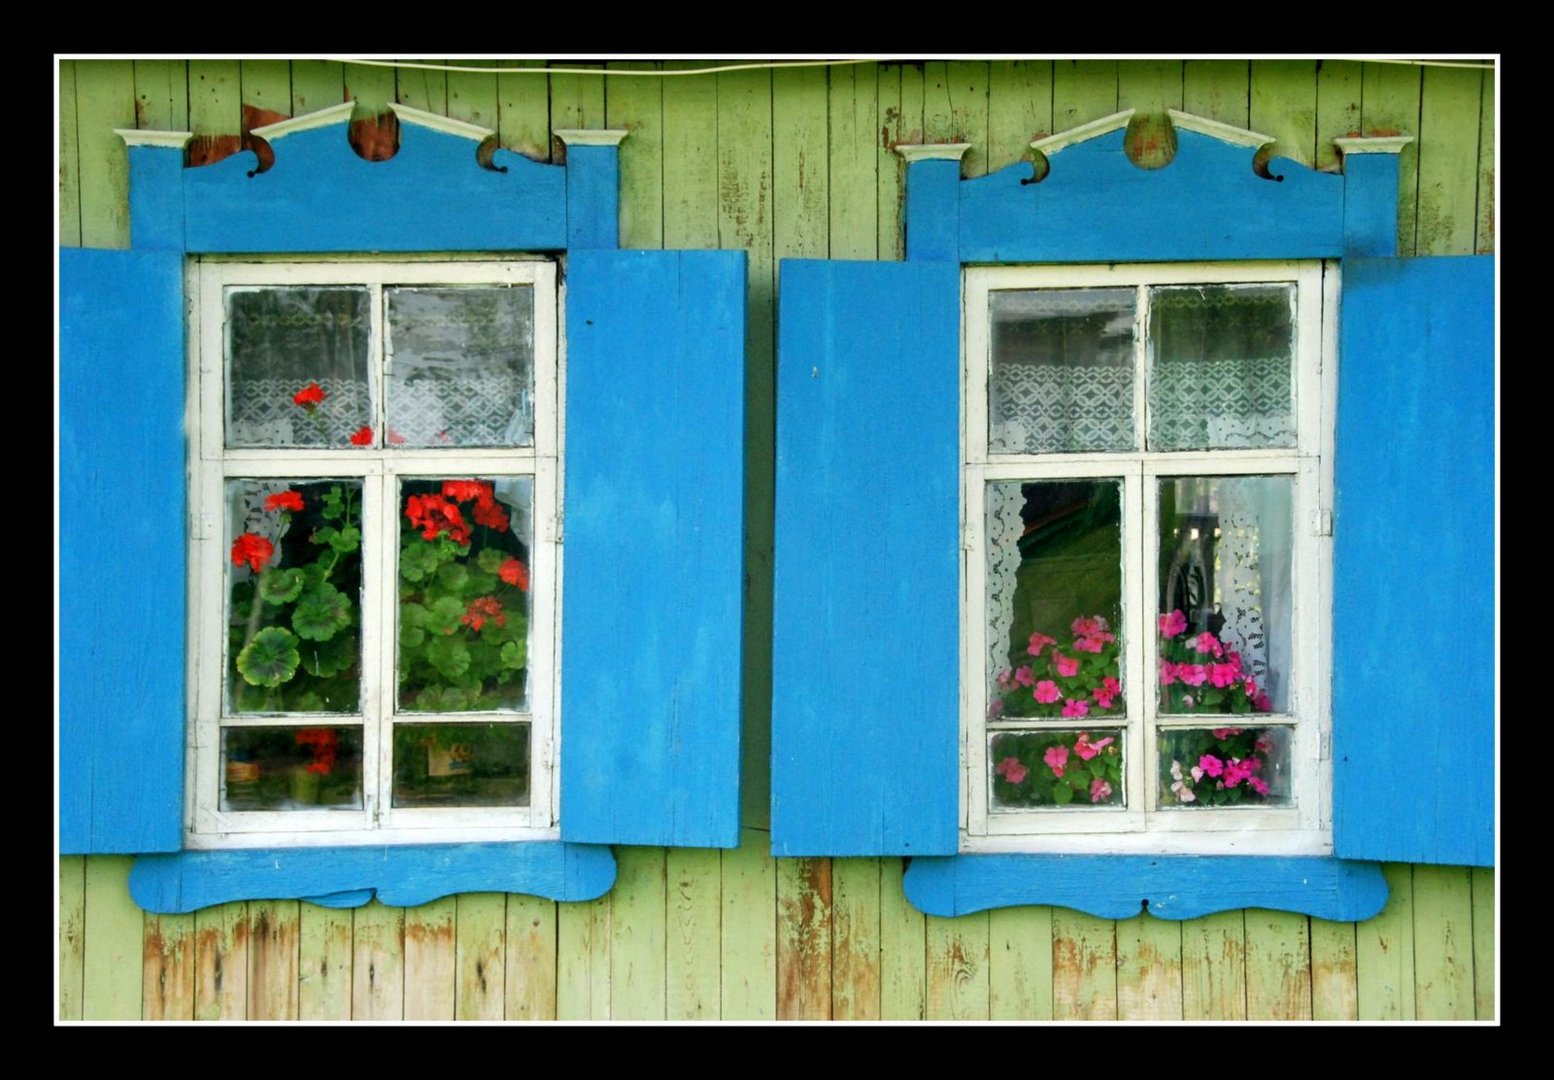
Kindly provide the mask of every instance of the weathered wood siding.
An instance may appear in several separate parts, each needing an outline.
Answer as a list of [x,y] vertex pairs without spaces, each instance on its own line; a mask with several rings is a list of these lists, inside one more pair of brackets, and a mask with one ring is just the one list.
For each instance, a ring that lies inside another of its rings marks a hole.
[[114,128],[189,128],[206,135],[236,135],[245,106],[301,114],[353,97],[371,106],[394,100],[497,128],[502,145],[546,160],[561,152],[553,128],[623,126],[633,133],[621,146],[621,241],[624,247],[732,247],[750,252],[747,371],[743,846],[731,851],[620,847],[617,887],[594,903],[561,905],[518,895],[471,894],[404,911],[376,904],[346,912],[290,902],[231,904],[185,916],[145,916],[127,897],[127,857],[62,858],[58,872],[58,1015],[64,1019],[1084,1019],[1486,1019],[1495,1016],[1495,872],[1392,864],[1388,907],[1366,924],[1342,924],[1254,909],[1176,923],[1145,916],[1114,922],[1049,907],[1009,909],[948,920],[921,916],[903,899],[901,859],[773,859],[766,855],[770,701],[775,295],[780,258],[901,258],[902,167],[894,142],[971,140],[965,174],[977,176],[1023,157],[1030,138],[1131,106],[1152,117],[1136,127],[1146,141],[1169,106],[1275,135],[1279,154],[1333,168],[1332,136],[1394,129],[1417,136],[1403,156],[1399,254],[1461,254],[1494,250],[1494,73],[1348,61],[940,61],[654,78],[522,74],[540,61],[501,61],[502,74],[377,68],[320,61],[89,61],[60,62],[60,243],[122,248],[128,242],[126,154]]

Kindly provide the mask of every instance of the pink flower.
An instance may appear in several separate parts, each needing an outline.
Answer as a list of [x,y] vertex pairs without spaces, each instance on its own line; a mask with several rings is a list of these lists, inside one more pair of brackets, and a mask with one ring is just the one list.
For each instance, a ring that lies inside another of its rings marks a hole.
[[1195,801],[1196,797],[1190,787],[1183,780],[1178,780],[1171,785],[1171,790],[1176,794],[1179,801],[1183,803],[1190,803]]
[[1166,615],[1160,615],[1158,621],[1160,636],[1167,638],[1174,637],[1184,632],[1187,628],[1187,623],[1185,617],[1179,608]]
[[1054,652],[1053,657],[1059,675],[1063,677],[1071,677],[1078,674],[1080,663],[1076,658],[1070,657]]
[[1051,680],[1042,680],[1036,683],[1034,690],[1034,697],[1036,701],[1043,703],[1053,703],[1060,699],[1061,695],[1055,683]]
[[1071,626],[1072,632],[1077,636],[1093,636],[1102,634],[1108,630],[1108,622],[1102,617],[1097,615],[1088,617],[1080,617],[1075,619]]
[[1167,686],[1171,685],[1177,681],[1177,670],[1175,662],[1165,659],[1161,659],[1160,664],[1159,681],[1161,686]]
[[1000,690],[1009,690],[1013,684],[1012,672],[1008,669],[1003,669],[996,676],[996,682]]
[[1239,672],[1242,667],[1242,659],[1241,655],[1238,651],[1226,649],[1224,655],[1224,660]]
[[1184,663],[1177,665],[1176,674],[1185,684],[1192,686],[1198,686],[1205,682],[1208,676],[1207,668],[1201,664],[1191,664]]
[[1243,780],[1251,775],[1251,770],[1239,759],[1233,759],[1224,767],[1223,780],[1227,787],[1234,788]]
[[1108,737],[1093,743],[1089,741],[1089,732],[1084,732],[1078,737],[1074,749],[1078,756],[1087,761],[1099,755],[1105,747],[1114,742],[1114,738]]
[[1204,770],[1199,765],[1195,765],[1190,768],[1190,774],[1194,783],[1198,782],[1204,774]]
[[1242,733],[1243,729],[1227,727],[1228,728],[1221,728],[1213,729],[1212,733],[1214,738],[1222,740]]
[[1211,777],[1220,777],[1224,770],[1224,763],[1214,755],[1205,754],[1201,756],[1198,764],[1205,774]]
[[1072,648],[1077,651],[1081,651],[1100,654],[1104,646],[1104,641],[1100,636],[1078,637],[1074,642]]
[[1271,751],[1273,747],[1271,739],[1265,732],[1257,738],[1254,743],[1254,749],[1265,754]]
[[1274,710],[1270,699],[1265,692],[1257,695],[1253,700],[1254,707],[1257,711],[1266,712],[1270,712]]
[[1238,672],[1232,665],[1224,663],[1210,664],[1210,680],[1215,687],[1222,688],[1231,686],[1239,680]]
[[999,698],[995,698],[989,706],[987,715],[989,719],[995,719],[1001,716],[1004,711],[1004,704],[1003,700]]
[[1083,717],[1088,715],[1089,709],[1089,702],[1082,699],[1072,699],[1065,702],[1061,714],[1066,717]]
[[1033,656],[1040,656],[1046,645],[1056,643],[1056,639],[1038,632],[1033,632],[1030,636],[1028,642],[1028,653]]
[[1258,777],[1252,776],[1248,776],[1247,781],[1248,785],[1260,795],[1265,796],[1269,794],[1269,785]]
[[1029,667],[1023,665],[1014,671],[1013,678],[1014,682],[1019,685],[1028,687],[1033,685],[1035,681],[1031,671]]
[[1197,636],[1193,642],[1193,648],[1200,653],[1211,653],[1217,657],[1222,655],[1223,649],[1219,641],[1212,633],[1205,631]]
[[1092,695],[1099,707],[1103,709],[1108,709],[1112,707],[1115,697],[1121,693],[1120,683],[1115,677],[1107,676],[1103,679],[1103,684],[1092,691]]
[[1061,745],[1055,745],[1048,748],[1044,755],[1044,761],[1051,769],[1055,778],[1061,778],[1064,774],[1065,768],[1069,753],[1068,748]]
[[1028,774],[1029,769],[1014,756],[1004,758],[995,769],[995,772],[1001,776],[1010,784],[1020,784]]
[[1110,797],[1114,791],[1108,781],[1098,778],[1091,781],[1090,794],[1092,803],[1098,803]]

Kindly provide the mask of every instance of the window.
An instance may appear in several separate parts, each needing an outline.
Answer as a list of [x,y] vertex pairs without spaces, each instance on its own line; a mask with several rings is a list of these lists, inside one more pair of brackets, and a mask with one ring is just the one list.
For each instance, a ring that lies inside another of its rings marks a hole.
[[556,835],[557,533],[561,476],[556,273],[550,262],[206,262],[192,268],[193,510],[197,526],[191,548],[190,847],[524,838]]
[[963,710],[966,850],[1321,853],[1329,850],[1326,659],[1329,553],[1324,531],[1331,408],[1323,380],[1333,372],[1322,263],[969,268],[965,274]]

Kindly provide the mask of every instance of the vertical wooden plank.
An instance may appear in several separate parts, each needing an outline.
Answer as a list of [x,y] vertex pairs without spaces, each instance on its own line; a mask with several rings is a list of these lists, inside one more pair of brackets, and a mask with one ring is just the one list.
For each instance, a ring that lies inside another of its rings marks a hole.
[[611,895],[610,948],[610,1015],[612,1019],[661,1020],[666,1017],[666,888],[664,847],[615,847],[618,869],[617,880]]
[[1483,73],[1481,92],[1479,133],[1476,228],[1474,252],[1481,255],[1494,252],[1495,214],[1495,134],[1497,114],[1495,104],[1496,71],[1486,69]]
[[990,987],[989,982],[989,929],[987,912],[950,919],[937,917],[926,918],[926,1020],[985,1020],[989,1018]]
[[317,60],[293,60],[292,65],[292,115],[299,116],[340,104],[355,94],[357,88],[346,89],[342,64],[337,62]]
[[609,1018],[610,980],[610,895],[585,903],[565,903],[557,905],[556,1018],[562,1020],[600,1020]]
[[1182,932],[1180,923],[1142,914],[1136,917],[1116,922],[1116,975],[1117,1015],[1120,1020],[1179,1020],[1183,1018]]
[[241,84],[240,63],[235,60],[189,60],[188,71],[190,129],[196,134],[237,134],[241,127]]
[[[667,249],[718,247],[718,164],[717,79],[716,75],[666,76],[662,89],[663,244]],[[664,63],[665,70],[690,69],[701,65],[679,61]]]
[[1183,1019],[1194,1021],[1246,1020],[1245,957],[1245,934],[1244,917],[1242,911],[1228,911],[1186,921],[1182,925],[1183,1003]]
[[987,163],[989,75],[987,61],[937,61],[924,64],[924,142],[970,142],[970,148],[961,159],[963,177],[974,177],[987,174]]
[[897,858],[880,858],[880,948],[881,1020],[919,1020],[925,1018],[927,993],[926,968],[926,917],[906,900],[903,886],[904,860]]
[[[600,75],[582,74],[552,74],[550,78],[550,112],[552,129],[591,129],[604,127],[605,111],[604,77]],[[573,69],[603,68],[597,64],[584,64],[571,61],[558,61],[553,65]]]
[[828,121],[826,69],[815,67],[793,67],[774,71],[771,76],[772,116],[772,164],[773,180],[772,211],[775,259],[800,257],[825,258],[828,253],[829,206],[828,201],[829,178],[827,136]]
[[168,1021],[187,1021],[195,1019],[195,944],[196,940],[195,919],[192,914],[158,916],[147,914],[144,919],[142,970],[142,1017],[147,1020]]
[[1495,871],[1491,868],[1473,868],[1470,872],[1472,899],[1472,940],[1474,975],[1475,1018],[1481,1020],[1496,1020],[1495,966],[1496,922]]
[[1414,947],[1416,1020],[1470,1020],[1474,1018],[1474,989],[1471,879],[1467,868],[1457,867],[1416,865],[1413,870]]
[[1183,73],[1183,111],[1242,128],[1248,127],[1250,66],[1247,60],[1187,60]]
[[248,975],[249,997],[247,1018],[257,1020],[290,1020],[299,1018],[300,913],[298,901],[258,901],[249,903],[248,920],[249,930]]
[[881,136],[876,153],[878,257],[885,260],[900,260],[904,254],[903,212],[905,193],[905,163],[895,151],[897,145],[921,136],[921,78],[917,80],[915,114],[911,116],[903,81],[906,67],[901,65],[880,65],[877,78],[877,103]]
[[666,1018],[672,1020],[712,1020],[720,1016],[721,860],[717,849],[673,849],[667,850],[665,864],[667,907],[665,922],[666,956]]
[[143,914],[128,896],[127,880],[132,858],[117,856],[94,856],[85,860],[82,940],[84,947],[82,971],[81,1014],[83,1020],[133,1020],[142,1018],[142,967]]
[[831,860],[832,884],[832,954],[831,1017],[840,1020],[878,1020],[881,1016],[881,958],[880,859],[838,858]]
[[506,895],[499,893],[472,893],[459,895],[456,899],[455,967],[456,971],[454,1012],[456,1019],[498,1021],[505,1018],[505,971]]
[[1414,1019],[1415,1015],[1414,940],[1413,896],[1411,867],[1403,864],[1385,864],[1384,870],[1389,890],[1388,902],[1382,912],[1372,919],[1356,925],[1357,943],[1358,1018],[1362,1020]]
[[1069,909],[1055,908],[1052,915],[1053,989],[1054,1020],[1112,1020],[1117,1018],[1116,933],[1114,922]]
[[989,912],[989,1017],[994,1020],[1044,1021],[1053,1019],[1053,988],[1052,909],[1048,905],[997,909]]
[[128,161],[125,145],[114,129],[135,128],[134,72],[131,61],[109,60],[76,60],[75,66],[80,225],[80,243],[86,247],[121,248],[129,244],[128,203]]
[[830,177],[829,206],[829,257],[874,259],[878,251],[878,225],[875,211],[878,181],[877,88],[877,67],[872,65],[848,65],[829,68],[827,169]]
[[58,1019],[64,1021],[82,1019],[85,915],[85,858],[80,856],[64,856],[59,859],[58,968],[59,997]]
[[1471,255],[1475,244],[1479,133],[1482,73],[1478,69],[1427,67],[1423,70],[1418,148],[1418,202],[1416,224],[1416,252],[1420,255]]
[[1414,65],[1387,63],[1365,63],[1362,69],[1362,130],[1364,134],[1395,133],[1415,136],[1415,141],[1403,147],[1399,161],[1400,181],[1398,239],[1398,255],[1414,256],[1418,191],[1418,152],[1419,146],[1421,69]]
[[[496,74],[483,71],[449,71],[446,78],[447,116],[494,130],[498,127],[499,113]],[[454,66],[490,68],[489,62],[481,60],[470,61],[450,60],[449,64]]]
[[195,1020],[241,1020],[247,1018],[248,978],[248,936],[249,926],[245,903],[235,902],[202,909],[195,913]]
[[1356,929],[1353,923],[1339,923],[1313,918],[1310,922],[1311,950],[1312,1018],[1321,1021],[1358,1019],[1358,998]]
[[1312,1018],[1312,994],[1307,916],[1261,909],[1249,909],[1245,912],[1246,934],[1246,984],[1247,1016],[1248,1020],[1304,1020]]
[[1056,133],[1098,119],[1118,111],[1118,73],[1116,60],[1060,60],[1053,61],[1053,126]]
[[776,1015],[778,1019],[822,1020],[831,1019],[832,973],[831,867],[829,858],[777,859],[776,955],[777,977]]
[[1331,140],[1361,131],[1361,116],[1362,70],[1359,62],[1344,60],[1323,60],[1317,64],[1317,96],[1316,165],[1318,169],[1337,170],[1340,164],[1337,148]]
[[405,1016],[404,972],[404,909],[388,907],[375,900],[354,910],[353,928],[352,991],[351,1019],[398,1020]]
[[[399,103],[428,112],[440,115],[447,115],[447,73],[443,71],[411,67],[399,67],[394,69],[396,99]],[[414,63],[439,64],[447,61],[435,59],[420,59],[405,62]],[[407,929],[411,923],[407,920]]]
[[58,76],[59,169],[58,182],[58,213],[59,243],[64,246],[79,246],[81,242],[80,189],[75,64],[74,60],[60,60]]
[[505,985],[505,1020],[549,1020],[557,1017],[557,903],[540,897],[509,895],[507,899],[505,940],[506,960]]
[[[543,74],[504,74],[497,75],[498,111],[498,134],[501,145],[538,161],[550,161],[549,87],[548,78]],[[538,60],[505,60],[496,62],[498,66],[520,69],[543,69],[543,62]]]
[[769,848],[768,834],[757,829],[744,829],[740,848],[721,852],[721,1020],[771,1020],[776,1018],[777,979],[776,962],[776,861],[766,854]]
[[988,135],[987,170],[993,172],[1029,157],[1029,144],[1035,137],[1052,133],[1052,61],[1023,60],[1018,61],[994,61],[989,66]]
[[[320,86],[315,95],[319,102],[315,109],[337,104],[342,100],[352,100],[357,104],[356,115],[371,114],[382,111],[396,100],[397,81],[395,69],[388,66],[360,64],[322,65],[326,70],[320,73]],[[335,71],[332,88],[326,76],[328,67],[333,67]],[[294,62],[294,88],[300,77],[297,65],[304,62]],[[326,100],[330,91],[340,95],[334,100]]]
[[1314,165],[1316,158],[1316,60],[1254,60],[1251,64],[1250,91],[1250,128],[1275,137],[1274,156],[1281,156],[1308,166]]
[[351,909],[337,909],[302,903],[299,914],[299,947],[298,1018],[305,1021],[341,1021],[350,1019],[352,1011],[353,941],[353,913]]
[[455,1014],[456,951],[455,923],[457,910],[456,898],[449,896],[404,912],[404,1020],[452,1020]]
[[1167,114],[1168,108],[1181,108],[1184,91],[1183,60],[1124,60],[1118,64],[1118,107],[1135,109],[1125,144],[1131,160],[1140,167],[1156,168],[1166,166],[1174,155],[1174,137]]
[[134,60],[134,72],[136,107],[136,128],[144,130],[159,130],[178,131],[187,129],[189,88],[186,64],[183,60]]
[[[625,129],[631,133],[620,145],[619,221],[621,246],[627,248],[660,248],[664,246],[663,135],[662,78],[654,76],[617,76],[605,78],[606,106],[606,125],[613,129]],[[656,70],[658,64],[634,62],[610,64],[611,69],[638,70]]]
[[290,116],[292,98],[290,65],[288,61],[272,59],[255,59],[240,61],[241,103]]

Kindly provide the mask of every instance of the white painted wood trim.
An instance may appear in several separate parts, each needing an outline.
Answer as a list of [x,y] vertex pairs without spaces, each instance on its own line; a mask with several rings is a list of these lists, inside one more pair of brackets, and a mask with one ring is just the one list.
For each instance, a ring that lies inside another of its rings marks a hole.
[[402,122],[406,122],[441,132],[470,139],[479,142],[496,134],[493,129],[417,109],[399,103],[391,103],[390,107]]
[[1275,141],[1276,137],[1174,109],[1167,109],[1168,116],[1177,128],[1203,134],[1230,143],[1256,149]]
[[1400,135],[1380,137],[1342,137],[1331,140],[1343,155],[1364,154],[1399,154],[1405,146],[1414,141],[1414,136]]
[[551,132],[567,146],[617,146],[630,134],[627,129],[557,129]]
[[120,136],[128,147],[148,147],[182,149],[194,135],[190,131],[165,131],[126,129],[114,129],[114,133]]
[[971,147],[971,143],[940,143],[938,144],[898,144],[894,149],[908,164],[918,161],[927,160],[946,160],[959,161]]
[[1109,133],[1127,126],[1135,110],[1127,109],[1049,136],[1034,140],[1029,144],[1031,148],[1050,156],[1068,147]]
[[354,102],[348,102],[310,113],[251,129],[251,133],[271,142],[285,136],[336,124],[348,123],[354,110]]

